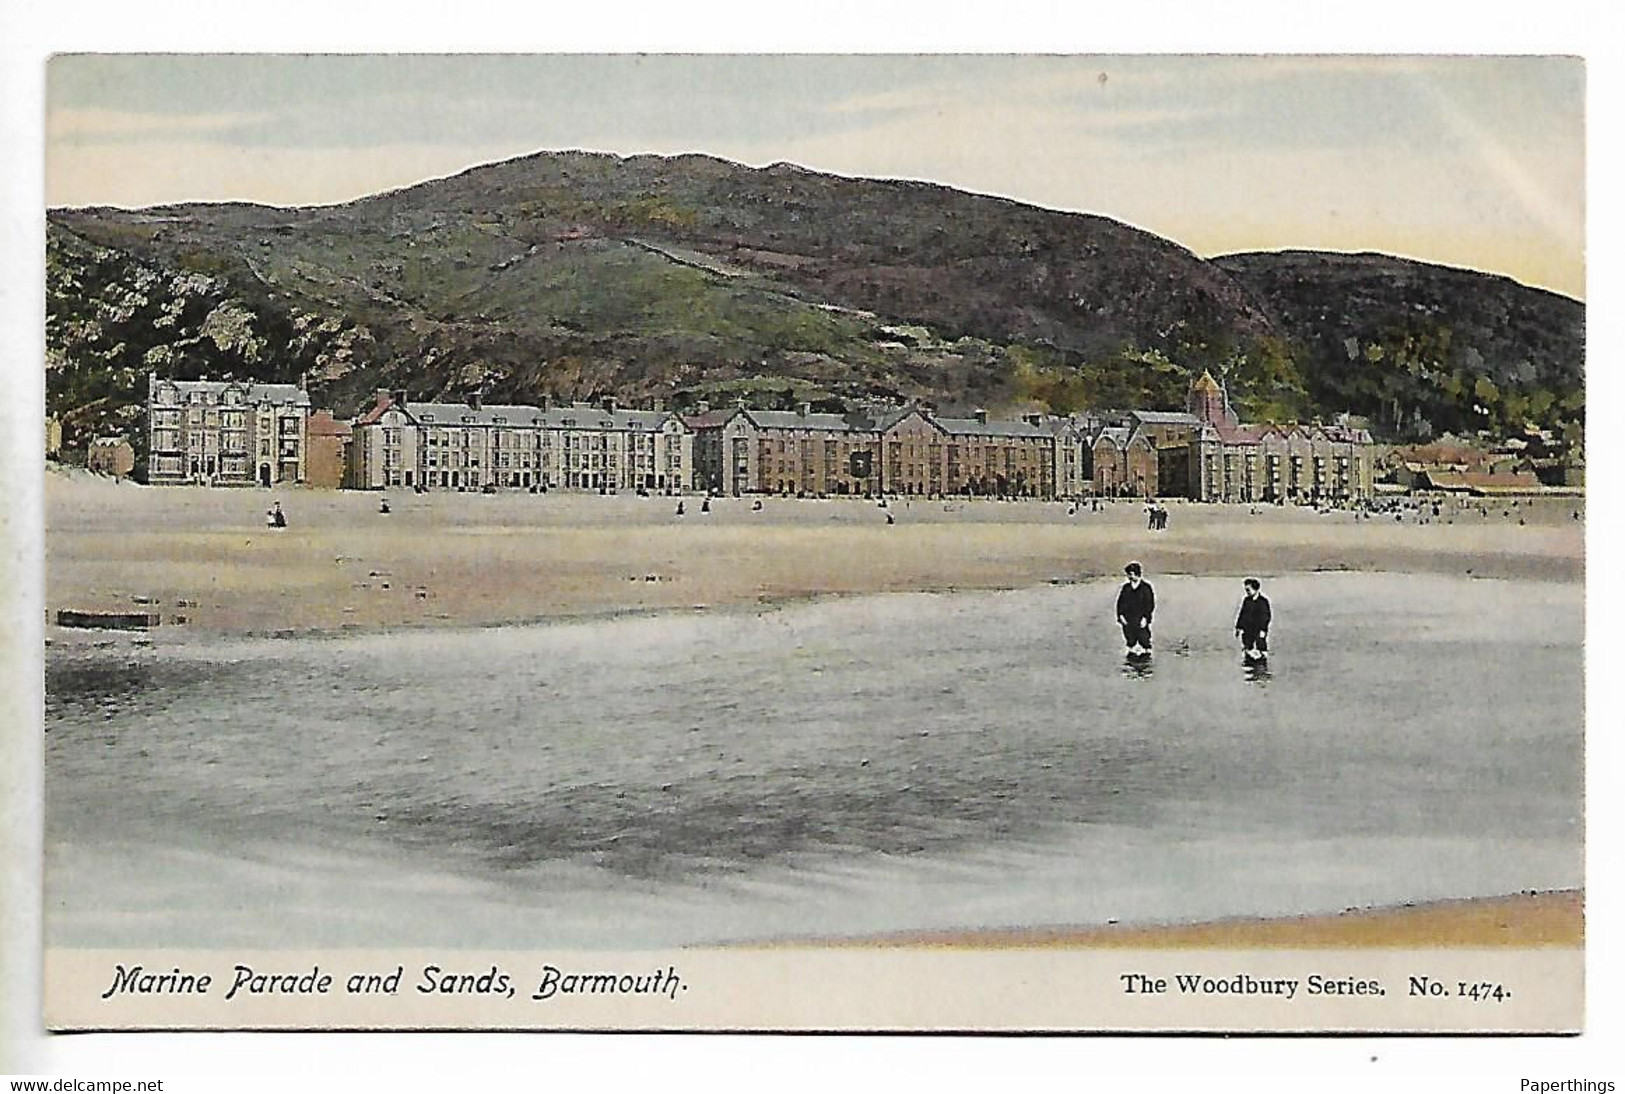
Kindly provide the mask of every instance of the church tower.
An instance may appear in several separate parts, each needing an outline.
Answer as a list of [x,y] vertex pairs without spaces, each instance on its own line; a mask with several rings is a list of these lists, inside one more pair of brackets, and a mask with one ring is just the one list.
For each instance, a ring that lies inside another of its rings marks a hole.
[[1225,388],[1207,369],[1192,383],[1188,395],[1188,409],[1191,414],[1206,423],[1214,426],[1225,433],[1239,425],[1239,418],[1230,406]]

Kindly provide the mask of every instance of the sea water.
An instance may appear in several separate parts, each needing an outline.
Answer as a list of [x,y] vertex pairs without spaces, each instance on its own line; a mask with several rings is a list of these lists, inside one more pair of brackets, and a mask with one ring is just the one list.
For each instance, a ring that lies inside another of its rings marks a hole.
[[47,932],[52,945],[465,946],[617,948],[931,929],[1135,922],[1336,911],[1345,907],[1581,885],[1583,878],[1583,589],[1572,584],[1328,572],[1265,581],[1276,613],[1267,668],[1245,664],[1232,634],[1239,580],[1157,576],[1156,652],[1148,665],[1125,660],[1113,613],[1115,581],[1014,591],[866,596],[739,611],[684,613],[519,627],[47,651]]

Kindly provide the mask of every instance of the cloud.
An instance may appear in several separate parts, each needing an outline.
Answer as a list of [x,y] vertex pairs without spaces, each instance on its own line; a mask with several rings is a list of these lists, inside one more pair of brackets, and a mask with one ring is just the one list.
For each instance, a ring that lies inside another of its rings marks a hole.
[[132,141],[151,142],[172,140],[176,138],[225,137],[248,126],[268,124],[274,116],[270,112],[175,115],[93,108],[69,109],[48,111],[46,126],[46,141],[57,144],[127,143]]
[[[85,57],[53,60],[48,138],[50,202],[133,204],[234,199],[301,204],[334,202],[544,148],[586,148],[624,153],[704,152],[756,165],[786,160],[844,174],[921,179],[1057,208],[1099,212],[1156,231],[1201,252],[1241,247],[1366,246],[1452,261],[1498,236],[1529,241],[1530,253],[1569,254],[1569,276],[1540,282],[1577,293],[1581,282],[1584,208],[1584,65],[1565,58],[1054,56],[588,56],[521,57]],[[1524,277],[1515,255],[1504,269]]]

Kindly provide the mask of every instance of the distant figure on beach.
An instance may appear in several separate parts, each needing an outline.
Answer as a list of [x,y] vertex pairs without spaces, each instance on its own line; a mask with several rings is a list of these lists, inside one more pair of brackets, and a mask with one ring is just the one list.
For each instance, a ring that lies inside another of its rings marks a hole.
[[274,502],[273,507],[267,514],[267,523],[268,527],[277,528],[286,528],[287,522],[279,502]]
[[756,499],[753,503],[752,507],[752,511],[762,511],[764,507],[763,503],[760,499]]
[[379,513],[386,515],[391,512],[390,505],[387,497],[381,499],[380,504]]
[[1244,656],[1249,661],[1262,659],[1268,654],[1267,635],[1271,620],[1271,607],[1268,599],[1262,595],[1260,581],[1250,577],[1244,580],[1244,595],[1235,624],[1235,631],[1243,646]]
[[675,514],[677,516],[681,516],[685,514],[685,508],[683,500],[679,500],[676,507]]
[[887,525],[895,525],[895,515],[888,511],[886,514],[886,521]]
[[1148,519],[1147,530],[1154,530],[1157,528],[1158,514],[1158,509],[1154,506],[1148,505],[1146,510]]
[[1117,622],[1121,626],[1128,652],[1132,656],[1149,654],[1151,647],[1151,626],[1155,605],[1153,586],[1143,580],[1141,564],[1131,561],[1124,569],[1127,580],[1120,590],[1116,605]]
[[708,494],[702,501],[701,513],[710,513],[710,498]]

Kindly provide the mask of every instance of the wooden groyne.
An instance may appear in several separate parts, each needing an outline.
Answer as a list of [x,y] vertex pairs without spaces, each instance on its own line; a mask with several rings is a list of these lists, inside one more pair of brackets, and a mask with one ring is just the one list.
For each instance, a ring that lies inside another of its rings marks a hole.
[[162,616],[158,613],[144,612],[95,612],[62,609],[56,613],[57,626],[69,628],[112,630],[146,630],[160,625]]

